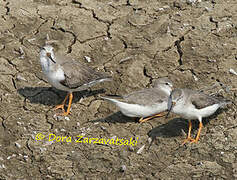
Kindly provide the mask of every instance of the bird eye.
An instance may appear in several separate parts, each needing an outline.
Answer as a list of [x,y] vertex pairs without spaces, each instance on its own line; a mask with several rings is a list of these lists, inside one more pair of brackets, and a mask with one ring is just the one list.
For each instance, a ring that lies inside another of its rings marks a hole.
[[165,85],[169,85],[168,81],[167,83],[166,81]]

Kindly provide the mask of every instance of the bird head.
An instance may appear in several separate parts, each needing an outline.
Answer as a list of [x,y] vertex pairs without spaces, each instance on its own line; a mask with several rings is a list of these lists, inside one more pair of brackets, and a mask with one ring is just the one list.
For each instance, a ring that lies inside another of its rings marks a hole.
[[46,45],[40,49],[40,56],[45,58],[50,61],[54,63],[56,63],[54,54],[53,49],[54,48],[50,45]]

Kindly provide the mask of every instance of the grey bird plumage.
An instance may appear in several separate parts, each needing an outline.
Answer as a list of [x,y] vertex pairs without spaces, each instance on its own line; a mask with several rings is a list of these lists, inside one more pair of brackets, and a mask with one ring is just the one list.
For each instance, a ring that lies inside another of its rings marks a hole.
[[[217,109],[225,107],[227,104],[231,104],[231,101],[225,99],[220,97],[216,97],[207,95],[198,91],[193,90],[189,89],[176,89],[174,90],[173,90],[169,97],[168,102],[168,111],[167,118],[170,112],[172,112],[179,115],[184,118],[189,120],[189,131],[187,139],[186,138],[183,144],[184,144],[188,141],[197,143],[199,139],[201,130],[203,126],[202,122],[202,118],[207,117],[213,114],[217,111]],[[198,119],[199,121],[199,128],[198,133],[195,140],[190,135],[192,126],[191,121],[193,119]]]
[[42,70],[46,77],[49,83],[56,88],[68,92],[68,94],[62,104],[58,105],[56,109],[61,108],[64,112],[64,105],[69,95],[69,103],[67,111],[61,115],[68,115],[69,113],[72,100],[73,97],[72,92],[84,90],[90,87],[95,84],[105,81],[110,81],[112,80],[111,76],[106,73],[97,71],[86,65],[73,59],[71,59],[65,56],[59,55],[54,54],[53,48],[50,44],[42,47],[40,53],[40,59]]
[[121,112],[125,115],[131,117],[143,117],[141,118],[152,116],[158,114],[167,110],[167,101],[173,86],[171,81],[167,78],[159,78],[159,79],[155,81],[152,88],[148,88],[140,90],[130,93],[130,94],[119,97],[101,97],[113,103],[117,106],[118,106]]

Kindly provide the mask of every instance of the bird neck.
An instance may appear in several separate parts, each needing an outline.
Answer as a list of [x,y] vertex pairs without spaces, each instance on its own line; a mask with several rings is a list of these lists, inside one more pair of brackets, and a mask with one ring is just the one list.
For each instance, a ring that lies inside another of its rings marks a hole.
[[165,86],[165,87],[161,85],[159,85],[156,87],[163,91],[169,96],[171,93],[172,89],[169,87]]
[[53,66],[53,62],[50,61],[52,60],[50,60],[46,57],[41,56],[40,59],[41,64],[42,68],[42,70],[46,72],[51,71]]

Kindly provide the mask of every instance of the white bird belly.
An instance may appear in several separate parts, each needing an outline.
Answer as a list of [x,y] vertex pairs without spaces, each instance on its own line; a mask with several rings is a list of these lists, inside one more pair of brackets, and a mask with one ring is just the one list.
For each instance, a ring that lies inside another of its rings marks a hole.
[[218,104],[214,104],[214,105],[206,107],[207,108],[197,109],[193,106],[184,106],[186,107],[180,106],[174,107],[173,110],[174,113],[178,114],[184,118],[187,119],[191,120],[192,119],[199,119],[201,116],[201,118],[210,116],[211,115],[215,113],[215,112],[219,107],[219,105]]
[[45,74],[47,78],[49,83],[56,88],[64,91],[69,91],[70,89],[64,86],[60,83],[61,80],[62,82],[65,78],[63,70],[60,68],[56,71],[48,71],[43,73]]
[[146,117],[154,115],[164,111],[167,110],[167,103],[158,104],[150,105],[151,106],[145,105],[147,106],[136,104],[130,104],[122,102],[117,102],[116,104],[120,109],[121,112],[125,115],[131,117]]
[[215,113],[215,111],[221,106],[219,104],[216,104],[209,106],[205,108],[198,110],[199,111],[199,115],[203,117],[207,117]]

